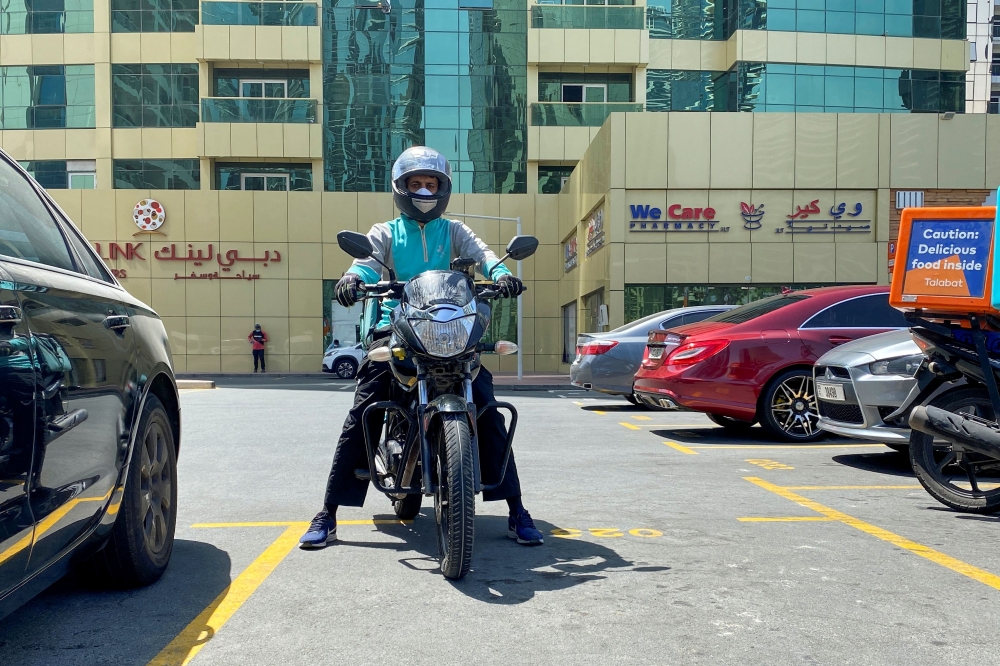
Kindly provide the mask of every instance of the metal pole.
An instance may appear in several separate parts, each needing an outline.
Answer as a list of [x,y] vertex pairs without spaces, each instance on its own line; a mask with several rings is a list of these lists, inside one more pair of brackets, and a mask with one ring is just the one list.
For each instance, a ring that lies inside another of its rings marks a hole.
[[[518,295],[517,300],[517,336],[518,340],[517,355],[517,372],[518,380],[523,380],[523,337],[522,333],[523,327],[523,318],[522,295]],[[521,217],[517,216],[516,234],[520,236],[522,232],[522,224]],[[522,277],[522,260],[517,261],[517,277],[520,281]]]

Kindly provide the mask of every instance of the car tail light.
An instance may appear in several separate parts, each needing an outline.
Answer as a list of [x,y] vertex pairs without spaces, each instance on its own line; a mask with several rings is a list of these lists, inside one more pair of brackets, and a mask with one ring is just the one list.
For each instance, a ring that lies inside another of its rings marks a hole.
[[600,340],[577,346],[577,355],[600,355],[606,353],[618,345],[618,341],[606,340]]
[[690,342],[680,345],[667,356],[666,361],[667,365],[674,366],[684,366],[696,364],[711,357],[725,349],[729,345],[729,340],[712,340],[708,341],[702,341]]

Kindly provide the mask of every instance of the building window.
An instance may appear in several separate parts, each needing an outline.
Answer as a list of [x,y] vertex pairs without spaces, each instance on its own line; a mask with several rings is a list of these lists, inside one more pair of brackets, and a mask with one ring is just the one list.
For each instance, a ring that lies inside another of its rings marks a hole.
[[555,166],[539,165],[538,170],[538,193],[543,194],[558,194],[573,171],[574,166]]
[[112,0],[112,32],[194,32],[194,26],[198,24],[198,0]]
[[610,74],[554,73],[542,72],[538,74],[539,102],[630,102],[634,100],[631,74]]
[[[966,39],[967,13],[966,0],[936,0],[929,2],[892,1],[840,2],[813,0],[732,0],[727,7],[727,17],[724,36],[728,37],[737,30],[753,29],[783,31],[954,39]],[[665,14],[670,14],[670,3],[665,0],[654,0]],[[715,15],[716,23],[721,22],[723,17]],[[710,0],[700,0],[704,6]],[[651,37],[660,37],[651,31]]]
[[[723,3],[712,0],[687,0],[683,2],[672,0],[648,0],[646,10],[646,23],[651,39],[719,40],[729,38],[724,32],[726,27],[723,17]],[[737,0],[731,0],[727,4],[727,9],[734,11]],[[760,5],[765,5],[761,0]]]
[[854,67],[742,62],[728,72],[697,72],[677,70],[647,70],[647,111],[688,110],[810,112],[965,112],[965,72],[888,69],[869,67]]
[[94,32],[93,0],[14,0],[0,6],[0,34],[49,34],[72,33],[90,33]]
[[228,0],[223,2],[207,1],[201,3],[201,22],[206,25],[252,25],[275,26],[317,26],[317,3],[300,1],[286,2],[269,1],[265,2],[236,2]]
[[532,28],[591,29],[641,29],[645,27],[645,8],[640,6],[571,6],[531,5]]
[[312,191],[312,164],[286,164],[239,162],[235,163],[215,163],[216,189],[225,190],[275,191]]
[[200,189],[200,165],[197,159],[183,159],[179,160],[114,160],[113,168],[114,188],[119,189],[159,189],[192,190]]
[[61,66],[0,67],[0,101],[3,113],[0,119],[0,129],[95,128],[94,85],[94,65]]
[[[492,10],[462,10],[456,0],[449,0],[396,11],[396,1],[389,17],[376,11],[360,12],[325,2],[323,8],[323,99],[324,189],[330,191],[389,192],[391,167],[401,151],[413,145],[429,145],[439,150],[451,161],[454,191],[462,193],[525,193],[527,189],[527,34],[529,15],[523,0],[494,0]],[[354,4],[375,4],[366,0]]]
[[114,64],[112,68],[112,118],[114,127],[195,127],[198,120],[199,77],[197,64]]
[[760,284],[746,285],[664,284],[639,284],[625,285],[625,324],[666,310],[683,307],[703,305],[741,305],[775,295],[781,294],[783,289],[792,289],[796,290],[827,286],[835,283],[827,284]]
[[310,98],[310,86],[309,71],[300,69],[216,69],[213,74],[213,97],[269,98]]
[[42,160],[40,161],[20,161],[21,166],[45,189],[96,189],[96,160]]
[[563,346],[562,363],[572,363],[576,355],[577,333],[577,305],[575,301],[562,307],[563,339]]

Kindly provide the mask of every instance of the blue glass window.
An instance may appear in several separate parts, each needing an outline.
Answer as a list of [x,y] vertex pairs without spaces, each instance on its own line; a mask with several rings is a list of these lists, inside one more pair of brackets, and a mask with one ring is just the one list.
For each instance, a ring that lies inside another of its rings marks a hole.
[[113,160],[114,189],[160,189],[193,190],[200,188],[200,165],[197,159],[180,160]]
[[112,122],[114,127],[195,127],[198,120],[199,77],[197,64],[118,64],[112,65]]
[[95,127],[95,106],[94,65],[56,65],[54,66],[0,67],[0,105],[3,111],[0,121],[0,129],[91,128]]

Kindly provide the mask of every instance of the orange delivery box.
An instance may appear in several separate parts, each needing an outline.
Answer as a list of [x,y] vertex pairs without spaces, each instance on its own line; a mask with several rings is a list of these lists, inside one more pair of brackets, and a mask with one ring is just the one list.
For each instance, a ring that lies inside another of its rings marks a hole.
[[903,310],[922,310],[929,314],[980,314],[995,313],[993,290],[993,251],[997,228],[996,207],[944,207],[940,208],[907,208],[902,211],[896,255],[890,290],[890,305]]

